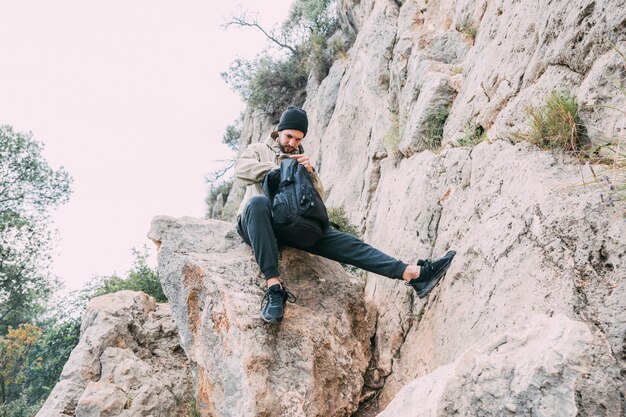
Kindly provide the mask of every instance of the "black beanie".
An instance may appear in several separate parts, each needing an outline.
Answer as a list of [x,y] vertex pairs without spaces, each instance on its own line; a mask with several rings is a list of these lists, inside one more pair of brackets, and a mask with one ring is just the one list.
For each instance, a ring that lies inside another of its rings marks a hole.
[[306,135],[308,127],[308,120],[307,116],[306,111],[298,107],[294,106],[289,106],[281,115],[277,131],[280,131],[288,129],[292,129],[300,131],[305,135]]

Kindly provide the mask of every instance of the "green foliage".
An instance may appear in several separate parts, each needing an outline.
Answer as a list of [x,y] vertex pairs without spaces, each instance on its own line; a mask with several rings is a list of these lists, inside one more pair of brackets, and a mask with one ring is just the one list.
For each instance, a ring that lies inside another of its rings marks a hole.
[[301,106],[306,99],[306,86],[309,72],[319,80],[326,76],[335,56],[338,51],[348,49],[345,40],[329,46],[328,41],[338,27],[332,0],[296,0],[291,7],[288,17],[280,28],[267,32],[254,18],[250,18],[244,13],[239,16],[234,16],[226,26],[252,27],[259,30],[284,53],[280,56],[265,53],[258,56],[252,61],[241,59],[234,61],[226,72],[221,74],[224,79],[251,107],[262,110],[265,114],[276,116],[290,104]]
[[0,208],[3,213],[7,211],[19,213],[26,219],[32,219],[45,214],[51,206],[60,205],[69,199],[71,178],[68,173],[62,168],[56,171],[49,167],[42,154],[43,145],[32,138],[32,134],[15,132],[10,126],[0,126]]
[[227,126],[221,142],[228,146],[232,151],[238,151],[239,147],[243,121],[242,114],[235,122]]
[[527,133],[524,135],[530,142],[535,144],[544,149],[559,149],[575,153],[581,150],[582,146],[582,126],[579,119],[579,107],[576,98],[570,94],[553,91],[548,98],[546,104],[542,107],[529,109],[530,120]]
[[[351,46],[354,42],[356,35],[352,34],[350,34],[343,36],[331,36],[327,41],[328,49],[329,53],[333,58],[337,58],[346,59],[348,55],[348,51]],[[331,65],[332,67],[332,62],[330,62],[329,69]]]
[[2,404],[0,404],[0,417],[33,417],[39,410],[43,404],[45,400],[42,400],[33,404],[31,403],[26,395],[23,395],[13,401]]
[[159,302],[167,302],[167,299],[163,291],[157,271],[153,270],[147,263],[148,254],[145,246],[142,251],[133,248],[134,263],[132,267],[125,278],[120,277],[115,275],[106,277],[96,277],[85,291],[86,297],[88,299],[124,290],[142,291],[153,297]]
[[290,104],[301,106],[304,102],[307,77],[305,62],[298,55],[291,55],[286,58],[273,58],[268,55],[261,55],[251,62],[238,58],[222,76],[226,83],[239,93],[249,106],[258,109],[270,115],[276,115]]
[[327,211],[330,221],[338,226],[341,231],[348,233],[360,239],[360,234],[356,227],[349,220],[345,211],[342,207],[327,207]]
[[[349,220],[345,211],[342,207],[327,207],[327,211],[329,218],[330,222],[335,223],[342,232],[348,233],[359,239],[361,238],[360,233],[356,227]],[[342,263],[341,265],[345,270],[353,275],[358,276],[359,274],[359,268],[348,264]]]
[[28,399],[29,403],[45,400],[58,380],[64,366],[68,359],[73,348],[77,345],[80,334],[80,320],[75,318],[64,321],[53,320],[43,328],[43,332],[33,345],[28,360],[28,367],[24,373],[24,381],[22,392]]
[[460,146],[467,147],[472,147],[476,145],[486,139],[486,134],[484,128],[480,125],[475,124],[468,122],[465,126],[463,135],[458,142]]
[[306,57],[306,71],[311,72],[314,77],[318,80],[324,79],[328,73],[334,61],[335,57],[334,49],[330,47],[327,41],[328,39],[327,35],[320,33],[312,33],[308,41],[303,46],[304,54]]
[[[283,24],[283,31],[290,31],[295,27],[306,32],[313,32],[323,34],[330,34],[335,31],[337,24],[336,20],[329,8],[332,2],[331,0],[296,0],[292,5],[287,19]],[[297,39],[302,40],[306,39],[306,35],[299,35],[305,39]]]
[[475,40],[477,33],[477,28],[475,24],[469,20],[467,20],[463,22],[458,29],[458,31],[464,34],[473,41]]
[[5,213],[0,213],[0,335],[6,334],[9,326],[17,327],[21,323],[28,322],[37,318],[45,309],[46,300],[58,286],[58,281],[50,275],[47,268],[50,261],[50,250],[51,236],[46,223],[39,223],[26,220],[17,213]]
[[18,328],[9,327],[6,335],[0,338],[0,402],[3,403],[10,401],[18,397],[25,378],[24,372],[28,365],[29,354],[33,345],[36,341],[41,333],[41,329],[37,326],[30,324],[21,324]]
[[424,142],[427,148],[427,149],[434,150],[438,149],[441,145],[443,137],[443,132],[445,123],[449,114],[449,106],[441,106],[437,108],[427,116],[424,125]]
[[49,272],[50,256],[50,247],[52,240],[49,224],[49,211],[56,206],[66,202],[70,194],[71,176],[62,168],[53,171],[42,155],[43,145],[32,138],[32,134],[15,132],[10,126],[0,126],[0,335],[6,334],[9,326],[16,327],[20,324],[32,321],[43,311],[46,301],[58,284]]
[[[299,37],[298,48],[300,54],[306,64],[306,69],[311,72],[318,80],[322,80],[327,74],[334,60],[337,44],[333,48],[328,44],[328,40],[337,29],[338,25],[337,20],[330,5],[333,3],[329,0],[297,0],[292,5],[288,19],[283,24],[283,30],[287,32],[296,27],[305,34]],[[344,43],[341,47],[346,48]]]

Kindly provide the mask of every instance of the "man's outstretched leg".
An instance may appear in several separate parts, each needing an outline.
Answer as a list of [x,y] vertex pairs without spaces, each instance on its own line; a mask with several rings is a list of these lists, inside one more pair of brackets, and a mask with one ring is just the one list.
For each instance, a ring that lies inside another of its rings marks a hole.
[[451,250],[443,257],[434,261],[428,259],[418,261],[418,265],[409,265],[385,254],[379,250],[349,234],[329,227],[320,241],[311,247],[299,249],[336,261],[349,264],[374,273],[395,279],[401,279],[415,290],[419,298],[424,298],[439,282],[449,267],[456,252]]
[[256,196],[251,198],[249,202],[241,215],[237,224],[237,231],[244,241],[252,247],[255,258],[266,280],[268,288],[262,301],[262,317],[264,321],[271,323],[281,322],[284,314],[284,307],[287,301],[294,302],[296,298],[279,282],[278,259],[278,247],[271,223],[271,205],[266,196]]

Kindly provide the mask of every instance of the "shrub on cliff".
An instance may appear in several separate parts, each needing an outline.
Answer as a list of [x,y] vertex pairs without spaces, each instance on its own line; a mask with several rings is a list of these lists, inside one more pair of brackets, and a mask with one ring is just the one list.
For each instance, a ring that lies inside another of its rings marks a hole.
[[335,3],[329,0],[297,0],[292,4],[288,17],[279,29],[265,30],[257,19],[242,12],[232,17],[224,26],[249,27],[259,30],[273,45],[278,47],[280,53],[271,55],[266,53],[258,56],[253,60],[237,59],[221,77],[252,107],[261,110],[269,115],[277,116],[281,110],[292,104],[302,106],[306,97],[306,86],[309,73],[321,81],[327,74],[336,54],[345,53],[348,47],[345,42],[339,47],[329,40],[337,30],[338,26],[335,14]]
[[[360,233],[355,225],[351,223],[343,207],[327,207],[328,215],[330,222],[335,224],[341,231],[348,233],[359,239],[361,239]],[[359,268],[349,264],[341,263],[342,267],[348,272],[356,276],[360,275],[359,274]]]
[[134,262],[132,267],[125,277],[120,277],[116,275],[105,277],[96,277],[88,287],[83,292],[87,299],[124,290],[141,291],[155,298],[157,302],[167,302],[167,299],[163,291],[157,271],[150,267],[147,263],[148,254],[146,247],[142,250],[133,249]]
[[576,98],[570,94],[553,91],[548,98],[544,106],[533,108],[529,110],[530,120],[528,130],[526,136],[530,142],[547,149],[559,149],[576,153],[582,149],[582,139],[583,131],[579,116],[579,107]]

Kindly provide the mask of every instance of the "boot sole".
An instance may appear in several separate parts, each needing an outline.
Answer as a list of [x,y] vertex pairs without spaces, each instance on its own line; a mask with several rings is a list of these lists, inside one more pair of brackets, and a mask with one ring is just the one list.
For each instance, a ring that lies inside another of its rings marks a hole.
[[421,299],[426,297],[442,280],[450,266],[453,259],[457,252],[452,250],[446,253],[445,258],[448,258],[448,261],[444,268],[436,275],[431,279],[431,283],[425,288],[417,293],[418,297]]
[[283,317],[275,319],[266,319],[265,317],[261,316],[262,320],[267,323],[272,324],[282,323]]

